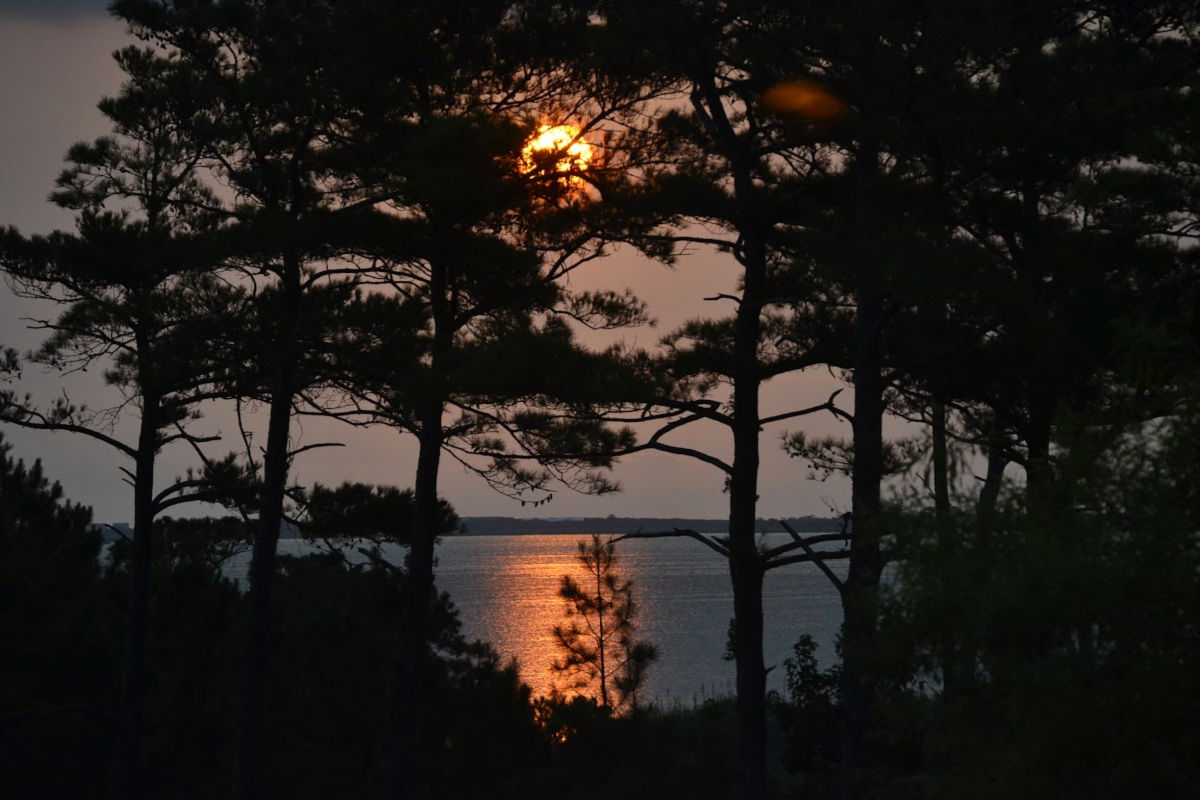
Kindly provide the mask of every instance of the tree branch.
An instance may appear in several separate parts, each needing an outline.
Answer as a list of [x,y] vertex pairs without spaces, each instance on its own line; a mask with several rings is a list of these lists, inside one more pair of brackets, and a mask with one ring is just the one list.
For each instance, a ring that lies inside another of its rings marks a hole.
[[841,594],[844,590],[844,583],[825,562],[826,559],[849,558],[850,551],[839,551],[832,553],[818,553],[810,546],[817,541],[825,541],[844,538],[841,534],[827,534],[822,536],[803,538],[794,530],[786,520],[780,518],[779,522],[792,537],[795,544],[805,550],[806,555],[779,559],[772,561],[769,554],[764,568],[768,570],[791,563],[800,563],[810,561],[815,563]]
[[840,413],[845,414],[833,404],[835,399],[844,389],[838,389],[832,393],[826,402],[807,408],[783,413],[760,419],[759,423],[760,427],[772,423],[825,410],[829,411],[837,416]]
[[640,530],[634,533],[621,535],[611,540],[615,543],[626,539],[649,538],[688,537],[700,542],[727,558],[729,554],[728,548],[712,538],[707,538],[693,529],[681,529],[677,528],[671,531],[653,532],[644,532]]

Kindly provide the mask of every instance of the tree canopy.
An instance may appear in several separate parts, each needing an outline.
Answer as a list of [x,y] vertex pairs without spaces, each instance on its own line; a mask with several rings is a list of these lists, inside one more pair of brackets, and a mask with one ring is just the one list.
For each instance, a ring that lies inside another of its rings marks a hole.
[[[114,788],[124,798],[167,787],[177,732],[143,731],[141,720],[203,720],[206,739],[186,757],[228,761],[234,798],[301,790],[280,761],[288,746],[315,762],[329,749],[321,790],[335,794],[338,768],[362,778],[352,791],[415,799],[466,786],[459,754],[480,744],[462,718],[478,703],[524,765],[569,758],[571,735],[658,723],[599,719],[577,703],[538,709],[491,650],[463,642],[433,579],[437,538],[457,523],[441,492],[444,461],[457,462],[515,501],[540,506],[560,491],[613,492],[615,461],[652,449],[712,467],[712,491],[728,494],[727,535],[642,530],[641,536],[687,535],[727,558],[734,609],[730,635],[738,686],[722,790],[755,800],[790,791],[771,774],[770,705],[782,701],[792,772],[845,800],[881,793],[938,795],[1186,790],[1198,779],[1172,699],[1194,697],[1195,480],[1191,457],[1200,359],[1196,140],[1199,15],[1192,2],[776,2],[380,2],[376,0],[117,0],[111,8],[141,42],[115,54],[127,83],[100,105],[113,134],[72,147],[52,200],[77,213],[76,231],[37,236],[0,232],[0,264],[14,292],[42,301],[42,344],[28,354],[4,351],[0,422],[92,436],[132,462],[134,538],[101,554],[85,517],[34,469],[4,460],[5,596],[29,598],[28,620],[6,606],[4,621],[26,638],[11,712],[95,754],[96,731],[115,730]],[[798,562],[821,569],[843,601],[838,670],[821,674],[802,638],[784,701],[767,695],[762,588],[767,570]],[[681,293],[696,249],[723,259],[730,289],[651,346],[595,345],[597,334],[645,325],[655,312],[603,270],[631,250],[676,268]],[[817,474],[847,473],[844,526],[765,549],[757,538],[763,454],[779,443]],[[383,431],[416,456],[412,479],[300,488],[296,470],[315,448],[298,421],[313,414]],[[38,688],[47,653],[35,620],[75,634],[98,668],[82,716],[46,723],[63,689]],[[122,398],[114,410],[23,396],[21,369],[97,369]],[[628,623],[635,607],[598,538],[590,552],[598,589],[563,584],[577,614]],[[356,733],[355,691],[321,694],[321,736],[292,738],[305,723],[295,704],[340,658],[381,697]],[[825,400],[766,410],[766,387],[824,371],[845,384]],[[277,557],[280,528],[289,521],[330,548],[354,547],[369,563]],[[560,629],[569,668],[599,667],[602,707],[610,707],[607,654],[578,629]],[[238,413],[238,453],[214,458],[196,424],[221,403]],[[192,683],[170,654],[172,621],[215,644]],[[160,515],[191,499],[224,500],[241,518],[193,525]],[[245,536],[252,552],[245,597],[221,574],[221,552]],[[154,473],[159,452],[175,442],[192,446],[197,466],[171,483]],[[125,641],[115,725],[92,713],[113,680],[112,632]],[[1086,770],[1119,750],[1119,725],[1135,733],[1138,769]],[[70,583],[95,607],[71,612],[52,601]],[[241,426],[243,407],[266,409],[265,438]],[[845,439],[811,435],[818,413],[846,427]],[[203,686],[221,706],[168,709]],[[340,619],[355,631],[354,646],[326,651]],[[407,547],[402,567],[381,559],[381,542]],[[340,617],[303,599],[320,585]],[[139,421],[132,441],[112,428],[125,413]],[[276,681],[287,659],[319,665]],[[697,446],[696,429],[720,431],[720,445]],[[280,611],[279,595],[304,609],[295,619]]]

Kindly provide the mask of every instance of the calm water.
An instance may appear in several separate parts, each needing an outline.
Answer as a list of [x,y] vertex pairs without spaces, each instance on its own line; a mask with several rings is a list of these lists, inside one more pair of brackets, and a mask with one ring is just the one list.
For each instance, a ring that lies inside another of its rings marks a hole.
[[[518,535],[445,537],[438,546],[437,582],[440,589],[449,592],[459,610],[466,635],[491,642],[505,658],[516,657],[523,679],[538,693],[548,692],[554,681],[548,665],[558,656],[550,630],[563,619],[564,602],[556,596],[561,575],[579,573],[575,535]],[[693,540],[668,538],[622,541],[617,547],[619,566],[634,582],[635,596],[641,608],[639,635],[660,647],[660,658],[649,670],[647,696],[668,704],[733,693],[734,665],[722,659],[733,604],[725,559]],[[824,665],[833,660],[833,643],[842,615],[836,591],[814,566],[802,564],[768,572],[764,586],[766,664],[777,666],[767,676],[772,688],[783,687],[783,664],[799,634],[810,633],[820,645],[818,656]],[[298,540],[281,541],[280,553],[300,554],[313,547]],[[769,547],[787,542],[787,534],[767,534],[764,538]],[[249,554],[230,567],[235,575],[245,574]]]

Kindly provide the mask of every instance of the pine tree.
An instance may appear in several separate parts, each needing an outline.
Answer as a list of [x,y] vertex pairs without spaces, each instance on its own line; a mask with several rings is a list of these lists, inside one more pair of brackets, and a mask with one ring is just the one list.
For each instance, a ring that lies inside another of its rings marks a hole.
[[570,575],[562,575],[558,594],[565,601],[567,624],[554,626],[553,633],[564,656],[552,663],[552,670],[569,678],[568,689],[581,692],[590,689],[597,693],[601,708],[614,711],[625,709],[636,710],[648,667],[658,658],[657,648],[647,641],[635,639],[636,623],[639,608],[634,599],[632,582],[618,571],[614,540],[601,541],[599,534],[593,534],[591,540],[578,542],[578,560],[587,576],[583,584]]
[[259,797],[262,754],[268,744],[261,734],[271,625],[271,587],[292,459],[303,449],[294,447],[292,417],[307,394],[318,394],[339,308],[350,298],[353,271],[338,261],[355,229],[344,220],[346,209],[334,184],[331,161],[336,159],[336,103],[327,80],[330,65],[330,4],[315,2],[215,2],[202,4],[121,0],[112,7],[138,37],[156,44],[156,57],[188,76],[188,95],[199,109],[190,118],[174,120],[182,135],[201,145],[200,161],[223,191],[211,208],[223,224],[219,247],[237,285],[253,288],[253,296],[242,310],[241,323],[211,342],[230,365],[219,385],[231,398],[262,402],[267,408],[267,431],[262,452],[256,527],[250,571],[250,611],[233,746],[233,797]]
[[[214,280],[208,246],[215,220],[206,209],[213,197],[197,174],[198,151],[167,119],[188,113],[179,99],[180,76],[173,66],[134,46],[118,52],[116,58],[129,79],[120,94],[98,104],[113,126],[113,135],[72,146],[52,200],[77,212],[77,232],[25,237],[13,229],[0,231],[0,265],[19,295],[54,303],[59,316],[35,320],[30,327],[47,333],[47,339],[24,359],[25,365],[66,373],[100,367],[106,381],[122,398],[114,409],[94,410],[72,403],[65,393],[47,405],[11,389],[0,390],[0,420],[30,428],[78,433],[106,444],[132,463],[122,470],[133,490],[134,529],[119,722],[114,742],[113,780],[117,797],[138,795],[152,548],[153,518],[164,509],[196,499],[215,499],[204,477],[178,481],[155,493],[155,465],[160,450],[175,440],[195,440],[185,429],[200,402],[210,396],[205,375],[213,360],[207,347],[217,310],[232,305],[237,292]],[[137,410],[137,435],[124,441],[113,429],[113,420]]]

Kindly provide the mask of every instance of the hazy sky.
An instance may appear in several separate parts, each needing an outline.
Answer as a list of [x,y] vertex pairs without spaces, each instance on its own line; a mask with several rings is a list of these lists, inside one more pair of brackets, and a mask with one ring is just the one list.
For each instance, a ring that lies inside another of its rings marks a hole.
[[78,18],[87,17],[96,18],[108,16],[106,10],[111,0],[0,0],[0,18],[20,17],[45,19],[56,18]]
[[[0,225],[13,225],[27,233],[72,226],[71,216],[46,201],[70,144],[108,132],[95,101],[118,90],[121,79],[110,52],[130,41],[122,26],[104,15],[105,1],[0,0],[0,207]],[[605,497],[586,497],[564,490],[535,511],[498,495],[452,461],[442,467],[442,492],[463,515],[658,515],[720,517],[728,513],[721,472],[677,456],[647,453],[625,460],[613,473],[625,490]],[[702,299],[734,287],[736,269],[727,257],[701,252],[684,257],[673,270],[626,253],[595,264],[574,279],[579,286],[633,287],[649,305],[658,327],[626,334],[627,339],[646,346],[687,317],[729,310]],[[116,468],[124,465],[109,448],[72,434],[25,431],[4,425],[3,432],[17,456],[30,460],[41,456],[48,474],[62,482],[68,496],[93,506],[97,520],[118,521],[130,518],[129,492]],[[411,486],[415,448],[412,439],[388,430],[358,431],[324,420],[305,420],[297,434],[303,442],[340,441],[347,446],[302,454],[295,472],[302,483],[335,483],[348,480]],[[820,514],[846,510],[849,484],[836,479],[823,483],[808,480],[803,465],[786,457],[779,448],[781,427],[763,432],[760,517]],[[773,382],[764,390],[764,413],[821,403],[839,385],[823,371]],[[0,345],[28,348],[38,341],[19,318],[49,312],[15,300],[5,288],[0,288]],[[72,399],[100,408],[113,403],[113,395],[92,375],[80,375],[65,384]],[[212,409],[201,424],[203,432],[220,432],[226,440],[212,447],[215,455],[235,446],[236,427],[227,409]],[[21,388],[41,397],[52,397],[64,388],[62,379],[26,372]],[[722,431],[701,431],[677,442],[728,455],[727,435]],[[163,486],[193,462],[188,451],[167,450],[158,471]],[[815,435],[847,433],[845,426],[826,415],[791,424]],[[840,399],[847,408],[849,390]]]

